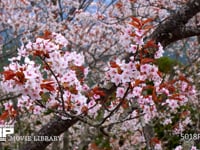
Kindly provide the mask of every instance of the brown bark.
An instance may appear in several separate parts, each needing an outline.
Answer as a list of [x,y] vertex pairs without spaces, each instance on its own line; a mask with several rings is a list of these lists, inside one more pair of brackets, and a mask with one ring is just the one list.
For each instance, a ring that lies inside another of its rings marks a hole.
[[174,14],[173,14],[166,19],[165,21],[158,26],[150,37],[150,38],[155,40],[156,42],[160,42],[164,47],[170,44],[171,43],[184,38],[196,35],[196,34],[199,35],[200,34],[199,30],[200,30],[198,27],[197,29],[198,31],[193,30],[189,30],[189,28],[185,27],[185,25],[189,20],[199,12],[200,12],[200,0],[190,0],[190,1]]
[[[67,130],[79,120],[75,118],[71,119],[65,120],[63,120],[59,117],[55,117],[51,120],[45,125],[36,133],[35,132],[35,136],[59,136],[59,135]],[[29,141],[31,142],[27,142],[20,150],[43,150],[52,142],[46,141]]]

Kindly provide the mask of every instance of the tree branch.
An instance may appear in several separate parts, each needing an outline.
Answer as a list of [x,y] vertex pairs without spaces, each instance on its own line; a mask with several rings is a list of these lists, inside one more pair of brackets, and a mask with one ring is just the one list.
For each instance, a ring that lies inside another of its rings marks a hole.
[[184,28],[179,28],[173,32],[173,35],[171,36],[166,40],[165,39],[165,44],[168,45],[171,43],[172,43],[181,39],[182,39],[194,36],[200,36],[200,26],[199,28],[191,27],[182,27]]
[[165,21],[159,25],[155,31],[154,31],[150,37],[150,38],[155,40],[156,42],[160,42],[164,47],[171,43],[181,39],[185,38],[184,36],[179,33],[181,35],[177,36],[177,32],[179,30],[184,30],[181,28],[185,28],[185,24],[194,16],[199,12],[200,12],[200,0],[191,0],[187,3],[174,14],[173,14],[166,19],[166,21]]
[[[63,120],[59,117],[55,116],[50,122],[45,125],[36,133],[35,132],[35,136],[58,136],[64,132],[65,131],[66,131],[79,120],[75,118],[64,120]],[[50,141],[30,141],[26,143],[20,150],[43,150],[52,142]]]
[[3,98],[0,98],[0,102],[11,100],[17,98],[21,96],[23,94],[17,94],[19,95],[17,95],[9,96],[11,95],[1,96]]

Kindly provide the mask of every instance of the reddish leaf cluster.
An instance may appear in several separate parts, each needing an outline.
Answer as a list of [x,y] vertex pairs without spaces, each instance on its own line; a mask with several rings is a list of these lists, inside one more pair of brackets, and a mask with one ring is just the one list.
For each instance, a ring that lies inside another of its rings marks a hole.
[[62,85],[64,89],[69,91],[70,93],[74,94],[78,94],[78,90],[77,90],[75,85],[71,86],[73,85],[68,85],[70,84],[66,82],[62,84]]
[[44,50],[35,50],[31,53],[33,53],[33,56],[43,57],[42,58],[44,57],[45,58],[50,58],[49,54],[48,53],[43,51]]
[[42,36],[39,36],[39,38],[48,39],[52,39],[52,32],[48,30],[45,30]]
[[54,85],[54,81],[50,80],[43,80],[41,84],[40,85],[41,89],[45,89],[49,91],[55,91],[54,87],[53,83]]
[[121,74],[123,72],[119,65],[115,62],[114,61],[110,61],[110,66],[113,68],[117,68],[118,75],[119,74]]
[[11,70],[7,70],[3,72],[3,73],[5,80],[12,80],[10,79],[14,80],[19,84],[24,84],[26,81],[25,76],[23,72],[23,69],[20,69],[20,71],[17,71],[15,74],[15,72]]
[[15,118],[17,114],[16,110],[14,110],[12,106],[9,106],[8,110],[5,110],[0,116],[0,120],[6,120],[10,117],[11,118]]
[[74,107],[72,102],[71,101],[71,96],[69,96],[69,97],[65,102],[66,106],[65,104],[65,108],[67,111],[71,111]]
[[155,42],[154,40],[150,40],[148,41],[147,41],[143,47],[144,49],[147,48],[158,48],[158,46]]
[[121,9],[123,6],[122,1],[121,3],[120,1],[116,3],[116,7],[119,9]]
[[101,96],[106,96],[105,92],[102,90],[97,86],[92,89],[93,94],[95,94]]
[[135,27],[135,28],[140,29],[148,30],[152,28],[152,26],[150,25],[145,25],[148,23],[152,21],[154,19],[150,18],[149,18],[145,20],[144,21],[139,19],[135,17],[131,17],[132,21],[128,24],[130,24]]
[[157,137],[153,137],[153,139],[152,137],[150,142],[153,144],[159,144],[161,142]]
[[16,74],[11,70],[6,70],[8,71],[4,71],[3,73],[5,80],[9,80],[14,78]]
[[78,79],[82,84],[84,80],[84,68],[85,70],[84,66],[77,66],[73,65],[69,68],[73,70],[74,70]]
[[155,62],[155,60],[151,58],[145,58],[141,59],[141,64],[144,64],[151,63]]

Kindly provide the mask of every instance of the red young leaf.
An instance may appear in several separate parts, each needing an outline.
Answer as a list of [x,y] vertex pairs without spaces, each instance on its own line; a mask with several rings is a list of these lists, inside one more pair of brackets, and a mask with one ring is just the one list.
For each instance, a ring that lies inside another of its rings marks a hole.
[[137,25],[141,25],[141,21],[137,18],[135,17],[131,17],[132,21],[136,21],[135,22],[139,24]]
[[183,111],[180,115],[180,118],[184,118],[188,116],[190,112],[187,110]]
[[11,118],[12,117],[16,117],[17,115],[17,111],[13,109],[12,109],[10,113]]
[[110,66],[113,68],[118,68],[119,66],[116,62],[112,61],[110,61]]
[[151,137],[151,143],[155,144],[159,144],[160,142],[160,141],[157,137],[153,137],[152,139]]
[[84,66],[77,66],[73,65],[69,67],[73,70],[74,70],[79,81],[82,82],[84,81],[84,68],[85,70]]
[[8,118],[9,114],[8,110],[7,110],[3,112],[0,117],[0,120],[6,120]]
[[144,81],[142,80],[137,79],[136,78],[135,83],[136,84],[132,85],[133,87],[137,86],[142,83],[144,83]]
[[69,96],[69,98],[65,101],[66,105],[65,108],[67,108],[65,109],[69,111],[73,109],[74,107],[73,103],[71,101],[71,96]]
[[186,81],[184,82],[190,83],[190,82],[185,76],[181,75],[180,74],[179,79],[182,81]]
[[88,107],[87,106],[83,106],[81,109],[81,112],[85,114],[89,113],[88,112]]
[[153,19],[151,18],[149,18],[147,19],[143,21],[142,20],[142,25],[144,25],[148,23],[153,21]]
[[65,82],[62,84],[65,90],[67,90],[73,94],[78,94],[78,90],[77,90],[75,85],[70,85],[66,82]]
[[125,109],[129,108],[129,106],[128,101],[123,101],[122,105],[121,105],[123,109]]
[[51,39],[52,37],[52,32],[48,30],[45,30],[44,33],[44,35],[40,36],[40,38],[47,39]]
[[39,50],[34,50],[33,53],[34,56],[40,56],[48,58],[50,58],[49,54],[44,52],[45,51]]
[[76,86],[70,86],[68,90],[73,94],[78,94],[78,89],[77,91]]
[[169,99],[178,100],[178,101],[182,101],[182,100],[179,96],[181,95],[178,94],[174,94],[171,96],[169,96]]
[[48,80],[43,80],[43,83],[40,84],[41,89],[46,89],[50,91],[55,91],[54,87],[53,83],[54,85],[54,81]]
[[26,5],[28,3],[24,0],[19,0]]
[[133,21],[129,23],[131,25],[137,28],[140,28],[140,24],[136,23],[138,22],[133,22]]
[[[153,26],[151,25],[145,25],[143,28],[143,29],[148,30],[153,28]],[[146,32],[148,32],[147,30]]]
[[15,80],[19,83],[24,84],[26,81],[25,75],[24,75],[23,71],[20,71],[16,72],[16,74],[17,80]]
[[158,100],[158,98],[156,94],[156,91],[155,86],[152,93],[152,97],[153,101],[157,102]]
[[117,2],[116,5],[116,7],[120,9],[123,5],[122,2]]
[[155,41],[151,40],[149,40],[144,46],[144,48],[151,48],[149,47],[154,48],[158,48],[157,44],[155,44]]
[[162,72],[159,71],[157,72],[160,77],[162,77]]
[[106,95],[105,92],[98,88],[100,87],[96,86],[97,87],[93,88],[93,93],[101,96],[105,96]]
[[144,58],[141,60],[141,64],[145,64],[148,63],[156,61],[155,60],[151,58]]
[[91,143],[90,146],[91,150],[100,150],[96,144],[97,143]]
[[172,85],[168,85],[167,88],[171,93],[172,91],[172,93],[176,91],[176,88]]
[[4,71],[3,73],[5,80],[8,80],[13,79],[16,74],[11,70],[6,70],[8,71]]

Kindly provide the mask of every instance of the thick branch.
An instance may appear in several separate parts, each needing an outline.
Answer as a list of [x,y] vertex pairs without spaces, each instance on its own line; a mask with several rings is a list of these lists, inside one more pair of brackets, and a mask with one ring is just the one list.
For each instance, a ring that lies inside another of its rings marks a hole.
[[[58,136],[65,131],[66,131],[79,120],[74,118],[73,119],[63,120],[61,118],[57,117],[55,117],[48,123],[39,130],[35,135],[36,136]],[[27,142],[20,150],[43,150],[52,142],[46,141],[29,141],[31,142]]]
[[[199,12],[200,12],[200,0],[190,0],[190,1],[174,14],[170,16],[162,23],[157,28],[150,37],[151,38],[155,40],[156,42],[160,42],[164,47],[173,42],[176,40],[178,40],[183,38],[185,37],[181,35],[177,37],[177,29],[182,30],[182,28],[184,28],[186,23],[194,16]],[[176,35],[176,39],[175,37]],[[172,40],[173,39],[175,40]]]
[[3,98],[0,98],[0,102],[11,100],[17,98],[21,96],[23,94],[17,94],[19,95],[9,96],[11,95],[1,96]]
[[182,39],[194,36],[200,36],[200,26],[199,28],[191,27],[182,27],[184,28],[180,28],[174,31],[173,34],[174,35],[172,35],[166,40],[165,41],[165,45],[169,45],[169,44],[179,40]]

